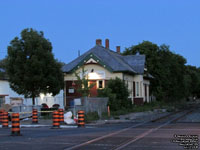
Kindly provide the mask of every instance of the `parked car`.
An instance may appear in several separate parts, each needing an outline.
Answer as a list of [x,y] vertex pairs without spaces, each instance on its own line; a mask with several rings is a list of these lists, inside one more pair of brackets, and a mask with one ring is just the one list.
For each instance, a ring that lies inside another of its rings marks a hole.
[[54,108],[58,109],[60,106],[59,104],[55,104],[51,107]]
[[46,103],[42,103],[42,108],[49,108],[47,104]]

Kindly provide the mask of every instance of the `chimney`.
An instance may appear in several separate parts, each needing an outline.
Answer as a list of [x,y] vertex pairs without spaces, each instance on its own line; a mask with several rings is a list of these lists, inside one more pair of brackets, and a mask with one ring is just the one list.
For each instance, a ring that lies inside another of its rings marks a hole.
[[109,49],[109,39],[106,39],[105,42],[105,48],[108,49]]
[[116,52],[120,54],[120,46],[116,46]]
[[102,40],[100,39],[96,39],[96,45],[100,45],[101,47],[102,43]]

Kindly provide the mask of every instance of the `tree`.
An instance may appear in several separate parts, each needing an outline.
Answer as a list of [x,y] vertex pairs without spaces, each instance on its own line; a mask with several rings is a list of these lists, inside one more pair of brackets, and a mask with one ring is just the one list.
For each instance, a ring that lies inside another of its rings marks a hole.
[[158,56],[159,46],[151,42],[147,41],[143,41],[143,42],[137,45],[134,45],[128,48],[127,47],[123,53],[123,55],[134,55],[139,52],[141,54],[145,54],[146,58],[146,65],[150,74],[151,74],[155,77],[154,80],[151,81],[151,85],[150,92],[158,97],[161,97],[157,94],[160,93],[161,95],[162,91],[160,86],[156,86],[160,84],[157,76],[157,71],[158,73],[161,67],[162,66],[160,62],[160,58]]
[[6,69],[8,74],[9,79],[10,87],[19,94],[21,94],[28,98],[32,98],[33,105],[35,105],[35,97],[37,97],[42,93],[46,94],[47,93],[51,93],[53,96],[59,93],[59,92],[63,87],[63,75],[61,69],[61,63],[54,59],[54,55],[52,53],[52,47],[51,42],[45,38],[43,32],[39,32],[32,29],[24,29],[21,33],[21,38],[15,37],[10,43],[8,47],[8,52]]
[[187,97],[198,97],[199,99],[200,95],[200,69],[199,69],[194,66],[189,65],[185,66],[185,78],[188,79],[184,81],[188,81],[186,85],[187,87]]
[[83,68],[85,67],[82,67],[82,72],[75,72],[75,76],[77,77],[77,81],[78,89],[77,88],[78,94],[79,92],[82,96],[86,97],[84,96],[88,97],[90,93],[90,89],[93,87],[94,87],[95,84],[90,84],[89,86],[88,82],[89,83],[87,71]]
[[0,68],[5,69],[6,69],[6,62],[7,62],[6,58],[2,59],[0,61]]
[[0,78],[3,79],[7,79],[6,70],[6,59],[4,58],[5,59],[1,59],[0,62]]
[[101,97],[109,97],[109,101],[108,104],[110,107],[112,111],[116,111],[120,109],[126,109],[131,108],[132,105],[131,100],[128,99],[129,93],[128,88],[124,81],[123,82],[120,78],[117,78],[109,80],[105,88],[101,90],[98,90],[98,96]]
[[156,96],[158,100],[171,101],[180,100],[185,97],[185,90],[186,90],[184,82],[185,65],[186,61],[183,57],[170,51],[170,47],[164,44],[160,46],[148,41],[143,41],[143,42],[137,45],[135,45],[129,48],[126,48],[125,52],[123,53],[124,55],[131,54],[135,54],[138,52],[141,54],[145,54],[146,56],[146,65],[149,73],[154,76],[154,78],[151,82],[151,93]]

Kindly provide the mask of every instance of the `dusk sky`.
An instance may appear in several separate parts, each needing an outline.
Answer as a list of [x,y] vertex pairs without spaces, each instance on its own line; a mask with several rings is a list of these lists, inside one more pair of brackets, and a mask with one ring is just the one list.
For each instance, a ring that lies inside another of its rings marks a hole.
[[200,0],[0,0],[0,59],[4,58],[7,54],[7,47],[12,39],[16,36],[20,36],[21,31],[26,28],[32,28],[39,31],[43,31],[46,38],[49,39],[53,46],[53,53],[58,60],[68,63],[78,56],[78,49],[82,54],[94,46],[95,46],[95,40],[99,38],[103,40],[103,45],[105,45],[105,40],[107,37],[110,41],[110,48],[115,50],[117,45],[121,46],[122,52],[127,47],[141,43],[144,39],[160,45],[165,44],[169,45],[172,51],[181,55],[187,59],[188,64],[200,67]]

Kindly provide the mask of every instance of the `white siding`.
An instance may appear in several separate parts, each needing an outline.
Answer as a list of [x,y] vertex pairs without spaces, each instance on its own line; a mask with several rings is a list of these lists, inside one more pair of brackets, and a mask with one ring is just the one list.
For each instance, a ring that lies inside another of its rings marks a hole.
[[[24,98],[24,96],[22,95],[20,95],[15,92],[10,88],[9,83],[8,81],[4,80],[0,80],[0,95],[9,95],[5,97],[5,102],[6,104],[10,104],[10,97],[18,97],[23,98],[23,104],[28,105],[32,105],[32,99],[30,98]],[[63,101],[63,90],[61,90],[60,93],[55,96],[54,97],[48,94],[43,96],[41,93],[40,97],[37,97],[35,101],[36,106],[37,105],[42,105],[40,104],[45,103],[50,107],[52,107],[53,104],[59,104],[60,106],[60,107],[64,108]]]
[[[84,66],[84,70],[88,72],[91,72],[92,68],[94,72],[103,71],[105,72],[105,78],[103,79],[107,80],[110,80],[111,78],[113,79],[117,77],[121,79],[122,79],[123,75],[122,77],[122,73],[113,73],[109,71],[103,67],[99,65],[91,64],[86,65]],[[64,77],[64,81],[68,81],[77,80],[77,79],[74,73],[70,74],[65,74]],[[82,68],[78,68],[80,69],[76,70],[77,73],[82,71]]]

